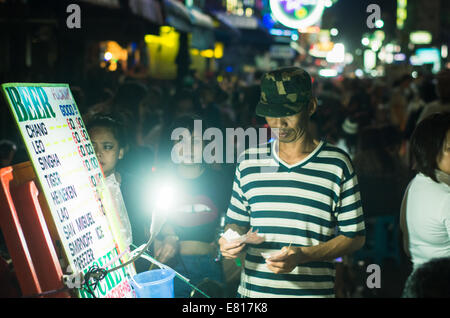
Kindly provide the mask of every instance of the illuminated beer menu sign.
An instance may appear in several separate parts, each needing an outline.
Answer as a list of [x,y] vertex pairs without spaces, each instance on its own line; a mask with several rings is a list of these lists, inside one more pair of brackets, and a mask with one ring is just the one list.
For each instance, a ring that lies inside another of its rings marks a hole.
[[[45,196],[71,269],[75,272],[87,272],[91,266],[96,265],[100,267],[119,265],[121,261],[116,259],[120,252],[119,245],[112,232],[112,226],[107,216],[116,212],[109,210],[111,205],[105,203],[105,194],[106,188],[102,172],[84,124],[68,85],[64,84],[36,84],[11,83],[2,85],[4,94],[16,121],[43,192]],[[132,292],[127,278],[134,273],[133,267],[124,267],[107,275],[95,291],[96,297],[132,297]],[[88,293],[79,288],[79,297],[93,297]]]

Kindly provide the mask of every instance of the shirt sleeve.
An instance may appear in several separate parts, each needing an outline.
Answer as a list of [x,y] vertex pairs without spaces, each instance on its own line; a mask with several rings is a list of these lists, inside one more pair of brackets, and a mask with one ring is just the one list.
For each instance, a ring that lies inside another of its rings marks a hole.
[[245,197],[241,187],[240,175],[239,166],[237,166],[235,174],[230,202],[228,206],[226,217],[226,224],[235,224],[239,226],[249,228],[250,224],[249,205]]
[[342,183],[339,200],[336,211],[336,215],[338,230],[338,235],[343,235],[347,237],[353,238],[356,236],[365,236],[365,224],[360,193],[356,174],[354,172],[349,178]]

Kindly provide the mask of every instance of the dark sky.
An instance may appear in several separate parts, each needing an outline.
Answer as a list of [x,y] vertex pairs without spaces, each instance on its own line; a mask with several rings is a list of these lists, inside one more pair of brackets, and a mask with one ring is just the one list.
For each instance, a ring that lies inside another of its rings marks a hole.
[[338,29],[340,33],[337,41],[342,41],[348,48],[356,49],[360,44],[361,39],[364,33],[374,31],[367,27],[367,19],[371,13],[367,13],[367,7],[371,4],[375,4],[380,5],[382,17],[385,23],[384,30],[388,33],[394,34],[396,19],[396,0],[340,0],[330,8],[325,11],[322,22],[322,26],[324,29],[334,27]]

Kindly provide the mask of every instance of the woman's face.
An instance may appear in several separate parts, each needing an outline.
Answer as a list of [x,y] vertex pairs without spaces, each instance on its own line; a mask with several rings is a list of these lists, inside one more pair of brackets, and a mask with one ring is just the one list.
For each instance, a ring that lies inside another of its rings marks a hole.
[[443,145],[442,153],[439,155],[438,160],[438,169],[444,172],[445,173],[450,175],[450,130],[448,130]]
[[115,168],[118,161],[123,158],[124,149],[120,148],[119,144],[117,140],[110,129],[106,127],[94,127],[89,131],[89,135],[93,146],[100,164],[106,177],[110,175],[115,172]]

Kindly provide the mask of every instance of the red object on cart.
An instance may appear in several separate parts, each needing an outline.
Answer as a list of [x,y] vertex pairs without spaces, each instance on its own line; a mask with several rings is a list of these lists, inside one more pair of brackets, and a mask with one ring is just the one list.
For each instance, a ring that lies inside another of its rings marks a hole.
[[[62,280],[63,272],[50,234],[48,225],[51,219],[45,199],[39,196],[39,191],[35,181],[36,177],[30,161],[20,164],[0,169],[0,227],[4,237],[8,251],[12,260],[15,273],[23,296],[28,297],[38,294],[65,288]],[[44,297],[71,297],[68,292],[50,293]]]

